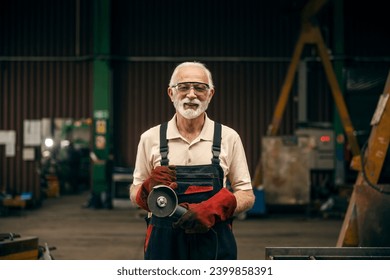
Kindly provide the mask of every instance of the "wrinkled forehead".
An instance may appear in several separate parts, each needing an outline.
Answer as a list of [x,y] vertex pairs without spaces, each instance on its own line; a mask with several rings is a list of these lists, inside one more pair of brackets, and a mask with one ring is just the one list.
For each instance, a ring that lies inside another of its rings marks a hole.
[[188,82],[196,82],[209,83],[208,78],[208,77],[205,70],[201,67],[195,66],[184,66],[179,68],[174,78],[175,82],[175,83]]

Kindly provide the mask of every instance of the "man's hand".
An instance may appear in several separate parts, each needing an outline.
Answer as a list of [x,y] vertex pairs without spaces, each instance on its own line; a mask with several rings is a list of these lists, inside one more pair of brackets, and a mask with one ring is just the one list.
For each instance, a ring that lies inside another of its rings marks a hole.
[[224,188],[217,193],[213,196],[207,200],[200,203],[192,203],[194,204],[185,203],[179,204],[188,210],[177,222],[173,224],[174,229],[179,227],[185,230],[186,233],[204,233],[208,231],[216,222],[225,221],[230,218],[233,214],[237,206],[237,202],[235,197],[230,191]]
[[176,171],[174,166],[159,166],[152,170],[151,174],[142,184],[136,195],[136,203],[142,208],[148,211],[150,211],[147,203],[147,199],[149,194],[155,186],[160,185],[165,185],[170,187],[173,189],[177,188],[177,183],[175,183],[176,179]]

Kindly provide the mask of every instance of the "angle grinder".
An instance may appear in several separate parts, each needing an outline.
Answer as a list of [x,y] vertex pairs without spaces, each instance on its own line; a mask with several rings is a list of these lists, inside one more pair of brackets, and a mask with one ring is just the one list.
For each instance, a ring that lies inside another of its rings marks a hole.
[[182,216],[187,210],[187,209],[179,205],[177,195],[173,189],[165,185],[156,185],[152,190],[149,195],[147,200],[150,211],[157,217],[174,217],[178,218]]

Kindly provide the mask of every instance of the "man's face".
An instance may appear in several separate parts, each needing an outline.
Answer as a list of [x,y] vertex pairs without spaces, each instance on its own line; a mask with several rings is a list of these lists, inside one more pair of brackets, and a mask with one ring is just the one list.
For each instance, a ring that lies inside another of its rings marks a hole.
[[176,78],[177,82],[176,86],[169,89],[168,91],[175,108],[180,115],[187,119],[194,119],[198,117],[207,110],[210,101],[214,93],[214,89],[210,89],[208,85],[208,78],[204,70],[198,67],[183,67],[178,73]]

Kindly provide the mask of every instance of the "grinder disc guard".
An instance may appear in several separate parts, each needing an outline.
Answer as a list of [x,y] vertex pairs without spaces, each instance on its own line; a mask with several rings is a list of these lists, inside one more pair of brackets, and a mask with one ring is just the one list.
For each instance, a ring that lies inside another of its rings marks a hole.
[[175,211],[177,207],[178,203],[178,199],[175,193],[172,189],[167,186],[163,185],[156,185],[148,196],[148,204],[149,208],[153,214],[158,217],[167,217],[172,215]]

